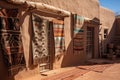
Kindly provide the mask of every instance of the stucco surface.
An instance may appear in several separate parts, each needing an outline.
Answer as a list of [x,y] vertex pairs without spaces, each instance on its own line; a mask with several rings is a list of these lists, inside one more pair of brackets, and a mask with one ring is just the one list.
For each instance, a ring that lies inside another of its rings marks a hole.
[[[105,43],[104,46],[108,43],[112,42],[113,36],[114,36],[115,28],[115,24],[114,26],[115,20],[115,16],[114,12],[106,8],[102,7],[100,7],[100,22],[102,25],[100,27],[100,31],[102,34],[102,39],[104,42]],[[104,29],[108,29],[108,35],[106,39],[104,37]]]
[[60,8],[71,12],[74,13],[78,14],[78,15],[87,17],[92,19],[96,17],[97,18],[99,18],[99,4],[98,0],[26,0],[28,1],[39,2],[47,4]]
[[[100,18],[102,25],[101,25],[104,29],[104,26],[108,26],[110,29],[108,30],[111,30],[113,22],[114,23],[115,18],[113,12],[109,10],[102,8],[100,8],[98,0],[26,0],[28,1],[32,1],[39,2],[51,5],[55,7],[57,7],[71,12],[72,13],[78,14],[78,15],[86,17],[92,19],[97,18],[99,20]],[[32,32],[31,34],[32,29],[31,29],[32,27],[30,23],[31,23],[30,15],[29,14],[31,13],[26,13],[20,17],[21,19],[21,24],[22,24],[21,28],[23,43],[25,50],[24,48],[26,62],[27,68],[27,70],[25,70],[19,73],[15,76],[12,77],[15,79],[8,79],[11,80],[22,80],[26,78],[30,78],[31,74],[33,76],[40,73],[38,67],[31,66],[32,58],[31,44]],[[73,53],[72,48],[73,45],[72,40],[72,30],[73,25],[71,25],[71,21],[69,16],[68,18],[64,19],[65,25],[65,46],[67,51],[65,52],[68,53],[64,55],[64,57],[55,63],[55,68],[59,68],[63,66],[79,65],[80,63],[84,61],[85,57],[84,58],[85,54],[75,55],[71,54]],[[30,71],[29,68],[32,68]],[[0,63],[0,65],[2,64],[4,63]],[[32,77],[31,79],[33,80]],[[35,79],[37,79],[36,77]]]
[[109,28],[111,28],[112,27],[115,20],[115,16],[114,12],[106,8],[102,7],[100,7],[100,22],[103,24],[100,26],[105,26]]

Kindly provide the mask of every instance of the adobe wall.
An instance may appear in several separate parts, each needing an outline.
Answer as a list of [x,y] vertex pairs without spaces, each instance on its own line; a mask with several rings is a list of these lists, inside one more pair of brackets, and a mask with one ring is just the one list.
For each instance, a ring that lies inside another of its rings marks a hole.
[[[99,18],[99,5],[98,0],[36,0],[36,2],[38,1],[44,3],[60,8],[66,10],[70,11],[70,12],[78,14],[78,15],[87,17],[91,19],[97,18],[98,20]],[[85,55],[87,53],[76,55],[73,54],[73,49],[72,45],[73,47],[72,38],[72,31],[73,25],[71,23],[71,17],[71,16],[64,19],[65,31],[65,41],[66,51],[65,55],[62,55],[59,60],[57,60],[55,61],[53,67],[54,65],[54,69],[60,68],[62,67],[78,65],[84,62],[86,58]],[[30,41],[31,40],[30,37],[30,30],[31,32],[29,21],[30,16],[28,15],[24,17],[26,18],[21,20],[25,20],[23,22],[22,29],[23,35],[23,39],[24,37],[23,42],[25,50],[25,54],[27,63],[27,67],[29,67],[29,62],[30,58],[29,54],[31,54]],[[39,68],[36,67],[36,69],[36,70],[35,70],[33,69],[31,73],[29,72],[31,71],[19,73],[16,77],[16,79],[19,79],[21,75],[23,78],[26,77],[21,74],[23,73],[30,76],[31,75],[35,72],[38,73],[40,73],[35,71],[38,70],[39,71]]]
[[[100,33],[98,34],[101,34],[100,38],[102,43],[104,44],[102,45],[104,48],[105,49],[106,44],[112,42],[112,40],[114,36],[115,28],[115,24],[114,26],[115,22],[115,16],[114,12],[110,10],[103,7],[100,7],[100,22],[101,24],[100,29]],[[108,34],[107,38],[104,38],[104,29],[108,29]]]
[[[98,0],[85,0],[81,2],[80,0],[79,1],[77,0],[78,1],[69,0],[69,4],[67,1],[63,0],[53,0],[55,1],[51,0],[52,1],[48,0],[49,1],[42,0],[38,0],[39,1],[43,3],[45,3],[56,7],[60,7],[59,8],[67,10],[73,13],[77,13],[78,15],[87,17],[91,19],[96,18],[100,19],[99,18],[99,5]],[[71,17],[65,19],[65,23],[69,23],[70,24],[65,24],[65,44],[68,55],[69,54],[69,59],[65,60],[65,61],[60,61],[60,65],[63,65],[62,64],[62,62],[66,62],[64,63],[63,64],[64,65],[75,65],[80,63],[84,61],[85,58],[82,56],[86,56],[84,54],[75,56],[73,56],[72,45],[72,40],[71,33],[72,35],[71,28],[72,27],[74,27],[71,24]],[[23,40],[24,48],[26,49],[24,49],[26,60],[27,66],[28,68],[29,64],[30,57],[29,57],[31,53],[30,42],[31,42],[30,35],[31,34],[30,31],[31,33],[30,26],[30,21],[29,23],[30,19],[29,20],[30,16],[28,14],[30,13],[24,13],[26,14],[21,16],[22,20],[21,22],[23,22],[20,24],[24,24],[22,26]],[[71,57],[74,60],[70,61]],[[68,57],[68,56],[67,54],[66,56]],[[36,2],[38,1],[36,0]],[[74,1],[74,5],[73,3]],[[64,3],[64,7],[63,5]],[[64,58],[66,59],[66,57]],[[61,67],[61,66],[58,66],[60,67]],[[80,59],[82,60],[79,60]]]
[[39,2],[47,4],[60,8],[71,12],[74,13],[78,14],[78,15],[87,17],[91,19],[96,18],[94,17],[99,18],[99,1],[97,0],[26,0],[28,1]]
[[[99,19],[99,4],[98,0],[30,0],[28,1],[33,1],[45,3],[59,8],[70,11],[70,12],[78,14],[78,15],[86,17],[92,19],[96,18]],[[22,22],[21,20],[22,26],[21,26],[23,42],[24,46],[25,49],[24,49],[26,61],[27,67],[33,68],[31,69],[25,70],[19,73],[15,76],[14,75],[15,80],[21,80],[37,74],[39,74],[39,69],[40,68],[29,65],[30,63],[32,51],[31,50],[31,33],[32,35],[31,30],[30,13],[25,13],[25,14],[21,16]],[[72,30],[71,30],[73,26],[71,23],[71,17],[68,17],[64,19],[65,25],[65,39],[66,53],[64,56],[63,54],[60,60],[55,62],[54,65],[55,70],[57,68],[68,66],[71,66],[78,65],[84,62],[86,57],[85,58],[85,54],[75,55],[73,55],[72,44],[73,44],[72,41]]]

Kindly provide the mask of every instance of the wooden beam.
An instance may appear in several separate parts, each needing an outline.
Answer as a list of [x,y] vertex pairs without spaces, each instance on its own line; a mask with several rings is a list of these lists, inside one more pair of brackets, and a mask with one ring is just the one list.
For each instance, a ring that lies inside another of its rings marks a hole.
[[[4,0],[4,1],[9,3],[10,4],[19,6],[20,5],[25,5],[30,8],[33,8],[37,10],[48,12],[56,14],[62,16],[67,17],[65,16],[70,16],[71,13],[68,11],[58,8],[57,8],[53,6],[48,5],[43,3],[38,2],[34,2],[22,0]],[[6,6],[6,5],[5,4],[5,6]]]

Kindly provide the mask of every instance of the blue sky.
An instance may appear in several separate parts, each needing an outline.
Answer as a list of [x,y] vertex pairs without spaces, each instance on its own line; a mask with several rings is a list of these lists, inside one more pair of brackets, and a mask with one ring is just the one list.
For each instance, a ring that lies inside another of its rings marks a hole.
[[116,13],[116,12],[120,12],[120,0],[99,0],[101,5],[102,6],[110,9]]

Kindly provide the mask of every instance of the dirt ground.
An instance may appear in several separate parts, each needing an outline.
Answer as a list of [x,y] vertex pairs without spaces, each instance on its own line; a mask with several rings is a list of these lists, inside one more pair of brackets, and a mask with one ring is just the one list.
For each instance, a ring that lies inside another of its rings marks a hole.
[[96,72],[92,71],[91,71],[87,73],[82,76],[79,77],[73,80],[120,80],[120,63],[117,63],[108,68],[104,71],[101,73]]
[[26,79],[23,80],[120,80],[120,65],[119,61],[117,62],[116,62],[109,60],[92,60],[90,61],[94,63],[92,63],[84,65],[77,66],[64,68],[60,69],[52,70],[48,72],[46,72],[41,75],[32,76]]

